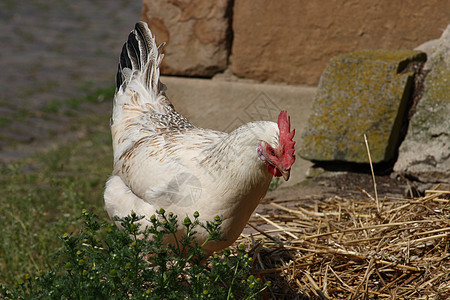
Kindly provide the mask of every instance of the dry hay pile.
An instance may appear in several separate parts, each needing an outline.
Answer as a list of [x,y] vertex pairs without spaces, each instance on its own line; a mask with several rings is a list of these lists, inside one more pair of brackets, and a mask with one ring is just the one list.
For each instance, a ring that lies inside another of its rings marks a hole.
[[[258,215],[248,223],[256,232],[250,235],[242,235],[238,242],[249,244],[255,259],[255,269],[253,273],[273,281],[274,286],[269,290],[266,296],[272,298],[353,299],[369,298],[408,299],[450,299],[450,191],[441,191],[436,189],[427,191],[425,197],[409,199],[388,198],[378,201],[368,195],[371,199],[363,200],[345,199],[334,197],[307,207],[293,206],[297,201],[273,202],[269,203],[276,208],[274,215]],[[281,281],[287,283],[290,291],[283,294],[274,293]]]

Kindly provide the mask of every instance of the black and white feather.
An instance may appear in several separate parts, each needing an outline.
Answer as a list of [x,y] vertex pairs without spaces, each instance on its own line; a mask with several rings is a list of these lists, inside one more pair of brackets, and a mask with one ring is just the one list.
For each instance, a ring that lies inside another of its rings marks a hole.
[[159,66],[164,56],[160,52],[164,44],[160,44],[159,48],[156,44],[155,38],[152,36],[147,24],[148,23],[140,22],[135,25],[135,29],[130,33],[127,41],[123,46],[118,66],[118,70],[116,78],[116,89],[125,89],[128,82],[132,80],[132,77],[137,75],[142,76],[145,86],[150,90],[157,92],[164,92],[165,88],[162,85],[159,79]]

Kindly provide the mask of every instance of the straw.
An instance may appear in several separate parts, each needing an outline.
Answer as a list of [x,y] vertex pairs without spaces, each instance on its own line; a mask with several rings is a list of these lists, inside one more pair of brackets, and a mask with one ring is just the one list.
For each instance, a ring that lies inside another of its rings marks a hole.
[[274,209],[271,213],[257,214],[249,221],[249,228],[254,230],[252,234],[242,234],[236,243],[243,243],[258,249],[249,253],[255,257],[253,273],[273,282],[268,294],[273,298],[308,297],[315,299],[363,299],[375,297],[383,299],[398,298],[408,299],[415,298],[445,299],[450,297],[450,192],[437,187],[433,190],[427,190],[423,197],[413,198],[396,198],[384,197],[381,201],[375,193],[375,202],[368,198],[360,199],[345,199],[338,197],[322,199],[316,197],[298,203],[297,207],[293,208],[293,199],[269,202]]

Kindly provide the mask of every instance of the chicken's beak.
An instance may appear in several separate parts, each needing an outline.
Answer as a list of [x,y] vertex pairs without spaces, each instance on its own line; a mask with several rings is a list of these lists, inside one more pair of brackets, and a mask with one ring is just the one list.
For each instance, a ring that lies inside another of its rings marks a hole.
[[279,170],[283,177],[285,181],[288,181],[290,177],[290,168],[289,170],[285,170],[282,168],[277,169]]

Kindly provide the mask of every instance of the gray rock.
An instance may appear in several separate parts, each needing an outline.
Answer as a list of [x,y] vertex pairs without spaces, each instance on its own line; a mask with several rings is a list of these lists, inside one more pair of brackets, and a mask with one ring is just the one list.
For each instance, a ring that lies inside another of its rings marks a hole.
[[425,67],[431,71],[427,76],[424,84],[425,88],[424,93],[416,108],[416,112],[413,116],[411,120],[407,135],[399,150],[399,156],[393,170],[400,173],[423,182],[439,182],[450,183],[450,64],[450,24],[439,40],[437,44],[430,48],[429,57]]
[[363,134],[367,135],[371,153],[372,161],[376,163],[388,161],[393,158],[398,144],[398,138],[411,88],[413,72],[405,71],[410,62],[425,61],[425,54],[417,51],[403,50],[388,51],[383,50],[359,51],[338,56],[331,59],[321,77],[313,106],[313,112],[310,116],[302,136],[303,140],[299,152],[300,156],[309,160],[322,161],[340,161],[362,163],[369,162],[364,141]]

